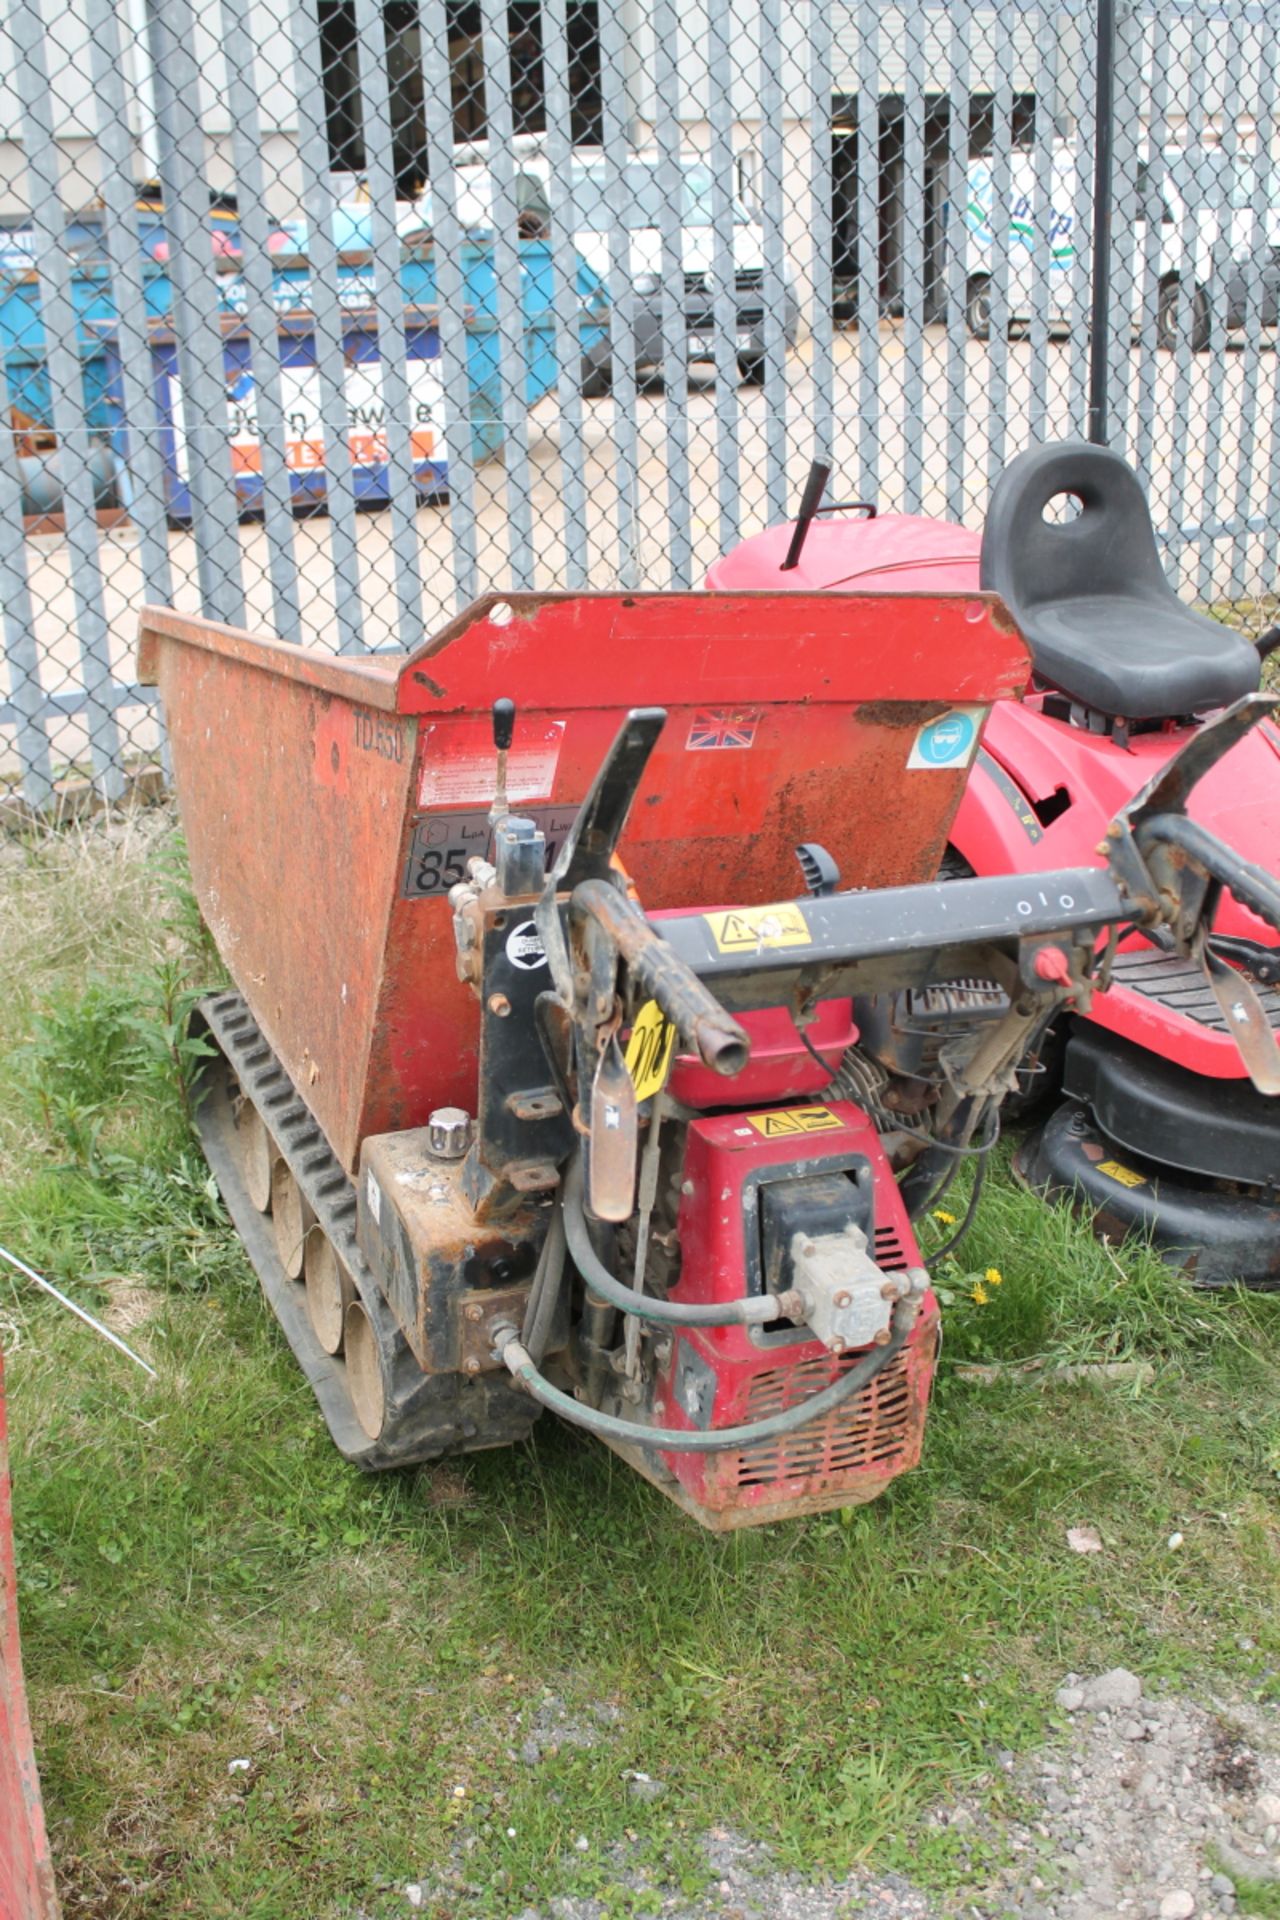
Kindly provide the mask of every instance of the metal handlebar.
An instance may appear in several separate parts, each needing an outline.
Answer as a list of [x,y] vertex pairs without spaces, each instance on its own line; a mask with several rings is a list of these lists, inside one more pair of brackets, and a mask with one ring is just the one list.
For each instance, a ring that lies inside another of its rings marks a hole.
[[608,937],[643,993],[656,1001],[686,1046],[697,1053],[708,1067],[725,1077],[737,1074],[746,1065],[750,1051],[749,1037],[699,978],[650,925],[641,910],[609,881],[594,879],[581,882],[572,893],[570,913],[589,915]]
[[1256,864],[1240,857],[1216,835],[1184,813],[1162,813],[1147,817],[1134,835],[1144,856],[1152,847],[1163,845],[1180,849],[1202,866],[1213,880],[1226,887],[1241,902],[1280,933],[1280,890],[1272,876]]

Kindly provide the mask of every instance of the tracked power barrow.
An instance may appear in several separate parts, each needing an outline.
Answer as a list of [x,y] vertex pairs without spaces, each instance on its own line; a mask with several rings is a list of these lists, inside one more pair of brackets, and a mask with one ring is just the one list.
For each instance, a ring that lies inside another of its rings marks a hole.
[[[1227,884],[1280,926],[1280,894],[1208,836],[1187,842],[1184,791],[1269,708],[1255,696],[1199,736],[1180,785],[1143,797],[1113,823],[1108,867],[935,883],[964,775],[929,752],[940,715],[1008,698],[1028,674],[1023,641],[994,595],[735,594],[483,598],[407,658],[340,659],[161,611],[144,614],[141,675],[161,688],[197,896],[235,985],[202,1003],[213,1047],[197,1106],[206,1151],[265,1290],[346,1459],[371,1470],[519,1440],[546,1406],[594,1432],[709,1527],[726,1528],[870,1499],[919,1457],[940,1319],[911,1225],[959,1161],[986,1153],[1020,1059],[1065,1002],[1088,1000],[1101,938],[1122,925],[1159,927],[1179,953],[1197,954],[1206,908]],[[957,982],[987,982],[987,1002],[960,1026],[948,1018]],[[904,1021],[930,1062],[899,1058]]]

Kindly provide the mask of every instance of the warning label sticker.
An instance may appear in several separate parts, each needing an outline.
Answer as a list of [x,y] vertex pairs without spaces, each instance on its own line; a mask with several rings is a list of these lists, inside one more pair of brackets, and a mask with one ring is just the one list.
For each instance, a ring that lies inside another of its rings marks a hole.
[[[425,730],[418,800],[421,810],[437,807],[487,805],[493,800],[497,776],[497,752],[493,742],[491,719],[486,715],[434,723]],[[510,804],[551,799],[565,727],[564,721],[542,721],[522,727],[518,719],[516,736],[507,758],[507,799]]]
[[1127,1188],[1134,1188],[1146,1184],[1145,1177],[1134,1170],[1112,1160],[1104,1160],[1098,1164],[1098,1171],[1107,1177]]
[[665,1083],[673,1054],[676,1037],[676,1027],[663,1013],[656,1000],[648,1000],[636,1015],[624,1060],[633,1080],[637,1101],[644,1101],[660,1091]]
[[825,1106],[807,1106],[793,1109],[782,1109],[744,1116],[752,1127],[765,1138],[777,1138],[820,1133],[841,1130],[846,1123]]
[[802,910],[797,904],[791,902],[762,907],[724,910],[704,916],[718,951],[723,954],[739,954],[763,950],[806,946],[812,943],[810,930]]

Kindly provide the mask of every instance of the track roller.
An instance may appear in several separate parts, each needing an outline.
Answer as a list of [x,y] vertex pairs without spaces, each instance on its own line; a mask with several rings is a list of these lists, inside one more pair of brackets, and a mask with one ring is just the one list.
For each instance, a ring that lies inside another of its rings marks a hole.
[[368,1314],[359,1300],[351,1300],[344,1317],[344,1343],[349,1391],[357,1419],[369,1438],[376,1440],[380,1435],[385,1419],[386,1397],[378,1339]]
[[276,1159],[271,1172],[271,1211],[277,1252],[286,1275],[293,1280],[302,1278],[304,1266],[304,1248],[310,1213],[297,1182],[283,1157]]
[[331,1242],[317,1221],[308,1228],[304,1244],[303,1267],[308,1311],[312,1329],[321,1348],[326,1354],[337,1355],[342,1351],[345,1312],[355,1295]]
[[194,1094],[196,1126],[223,1198],[272,1308],[316,1395],[333,1439],[345,1459],[370,1472],[526,1438],[540,1408],[504,1374],[426,1374],[421,1370],[379,1284],[355,1242],[355,1189],[237,993],[224,991],[199,1003],[195,1031],[207,1033],[219,1050],[202,1063]]
[[246,1098],[239,1107],[236,1119],[236,1143],[245,1190],[253,1206],[261,1213],[268,1213],[271,1209],[273,1194],[273,1164],[277,1156],[275,1147],[267,1127],[255,1107]]

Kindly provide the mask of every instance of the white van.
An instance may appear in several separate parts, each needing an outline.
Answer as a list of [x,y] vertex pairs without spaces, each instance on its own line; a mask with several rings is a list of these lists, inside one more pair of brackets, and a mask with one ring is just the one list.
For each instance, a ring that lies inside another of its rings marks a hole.
[[[663,364],[661,198],[658,156],[652,153],[628,154],[623,166],[622,192],[629,225],[628,269],[631,282],[636,371],[642,375],[660,373]],[[681,155],[678,217],[688,360],[712,359],[715,339],[712,169],[707,159],[695,153]],[[765,368],[765,287],[764,229],[756,215],[736,195],[731,203],[735,312],[735,351],[740,375],[746,379],[760,379]],[[607,286],[610,263],[609,236],[615,224],[606,199],[607,166],[600,150],[577,149],[571,158],[576,250]],[[522,231],[533,233],[550,225],[554,195],[541,136],[518,136],[514,142],[516,202]],[[583,389],[589,396],[608,392],[612,378],[611,345],[607,338],[583,357]],[[795,345],[799,314],[794,271],[788,263],[782,290],[783,337],[787,346]],[[465,182],[469,168],[484,169],[483,178],[489,180],[486,141],[457,152],[459,179]]]
[[[1141,324],[1147,277],[1148,222],[1158,220],[1156,337],[1158,346],[1172,348],[1185,336],[1198,351],[1209,344],[1211,304],[1224,305],[1228,328],[1245,326],[1252,292],[1263,326],[1277,325],[1280,290],[1280,209],[1268,205],[1259,224],[1253,211],[1258,187],[1255,157],[1200,148],[1168,150],[1139,160],[1136,183],[1138,215],[1131,228],[1132,321]],[[1037,155],[1022,151],[1011,156],[1004,255],[1010,324],[1026,325],[1035,309],[1038,286],[1047,275],[1047,316],[1050,326],[1061,327],[1088,306],[1088,288],[1076,248],[1077,210],[1089,207],[1092,193],[1092,158],[1066,146],[1051,154],[1047,197],[1039,191]],[[995,261],[995,167],[988,158],[969,163],[965,209],[957,226],[964,258],[967,326],[974,337],[988,337]]]

